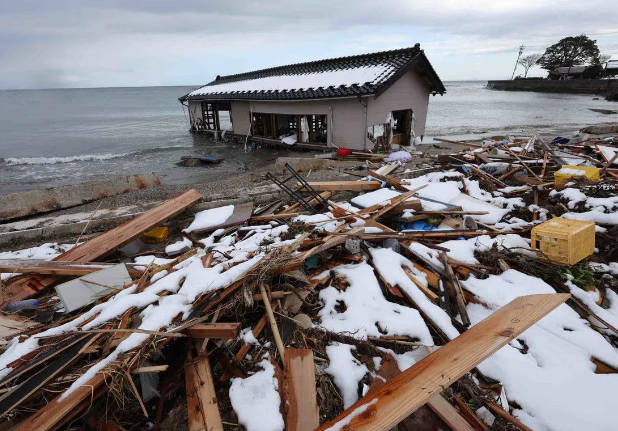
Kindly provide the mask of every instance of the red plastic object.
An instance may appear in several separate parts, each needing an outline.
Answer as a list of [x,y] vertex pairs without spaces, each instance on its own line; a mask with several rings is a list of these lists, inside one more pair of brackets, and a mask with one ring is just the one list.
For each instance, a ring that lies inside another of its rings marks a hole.
[[352,153],[350,149],[340,148],[337,151],[337,155],[339,156],[343,156],[343,157],[351,155]]

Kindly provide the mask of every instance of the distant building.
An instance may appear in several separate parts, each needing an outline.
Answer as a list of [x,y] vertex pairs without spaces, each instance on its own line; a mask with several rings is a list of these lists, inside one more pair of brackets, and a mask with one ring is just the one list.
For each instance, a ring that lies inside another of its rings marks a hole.
[[549,72],[549,78],[555,80],[563,80],[576,78],[580,78],[588,66],[573,66],[571,67],[559,67]]
[[606,63],[604,70],[604,76],[614,76],[618,75],[618,60],[611,60]]
[[429,95],[444,94],[446,89],[418,44],[411,48],[302,63],[227,76],[218,76],[214,81],[179,98],[188,107],[192,131],[218,134],[225,131],[225,136],[272,144],[294,145],[306,148],[322,148],[330,146],[361,150],[373,148],[377,141],[409,145],[414,136],[424,135]]

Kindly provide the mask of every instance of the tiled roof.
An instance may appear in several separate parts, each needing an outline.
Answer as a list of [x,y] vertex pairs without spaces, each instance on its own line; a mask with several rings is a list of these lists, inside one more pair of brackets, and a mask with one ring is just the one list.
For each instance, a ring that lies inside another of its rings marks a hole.
[[430,92],[444,94],[445,88],[418,44],[411,48],[323,60],[277,67],[228,76],[219,76],[214,81],[183,96],[178,100],[295,100],[329,98],[337,98],[372,95],[377,96],[408,71],[414,68],[427,77]]

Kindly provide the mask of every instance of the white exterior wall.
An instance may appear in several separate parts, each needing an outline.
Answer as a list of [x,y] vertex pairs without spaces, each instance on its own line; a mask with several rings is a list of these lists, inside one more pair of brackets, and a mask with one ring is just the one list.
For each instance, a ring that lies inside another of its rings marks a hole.
[[193,120],[199,118],[203,120],[203,115],[201,107],[201,102],[199,101],[190,101],[192,100],[188,101],[188,106],[189,116],[191,120]]
[[[413,72],[408,72],[390,87],[375,100],[372,96],[368,100],[368,111],[367,126],[380,124],[384,124],[390,112],[398,110],[412,109],[416,119],[416,126],[414,131],[417,136],[424,135],[430,93],[428,85],[421,76]],[[371,145],[370,141],[367,138],[367,145]]]
[[309,101],[280,101],[266,102],[262,101],[248,102],[232,102],[232,113],[234,129],[234,133],[241,134],[249,134],[250,126],[249,120],[251,112],[274,114],[305,115],[326,115],[328,123],[328,144],[332,143],[338,147],[342,147],[354,149],[362,149],[364,108],[356,98],[340,99]]

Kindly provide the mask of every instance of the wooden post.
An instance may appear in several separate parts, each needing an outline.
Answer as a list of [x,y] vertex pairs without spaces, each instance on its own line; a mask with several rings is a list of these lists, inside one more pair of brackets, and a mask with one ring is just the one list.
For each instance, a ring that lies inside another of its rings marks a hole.
[[310,349],[300,349],[288,348],[285,350],[284,373],[284,395],[286,414],[286,430],[291,431],[314,431],[319,425],[319,412],[317,401],[315,375],[315,367],[313,353]]
[[285,359],[285,350],[276,322],[272,308],[271,308],[267,293],[266,292],[264,284],[260,282],[260,289],[267,314],[270,324],[272,333],[274,338],[280,355],[283,362]]

